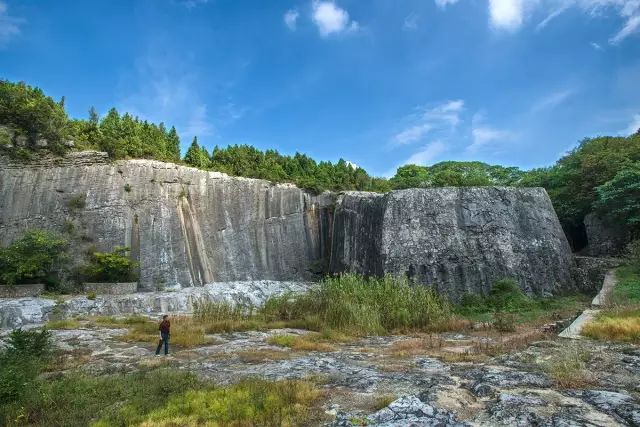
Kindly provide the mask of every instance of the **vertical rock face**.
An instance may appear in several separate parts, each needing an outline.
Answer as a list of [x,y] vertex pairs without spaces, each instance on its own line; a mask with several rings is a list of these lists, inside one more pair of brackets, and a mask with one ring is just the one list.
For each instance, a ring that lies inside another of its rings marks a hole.
[[148,160],[132,160],[109,163],[103,153],[84,152],[74,154],[56,162],[46,161],[41,164],[15,166],[6,162],[0,166],[0,243],[7,244],[28,228],[43,228],[66,232],[73,239],[77,257],[90,247],[105,251],[124,245],[132,247],[132,257],[140,262],[140,285],[142,289],[151,289],[159,285],[193,286],[215,281],[266,279],[280,280],[308,278],[321,271],[328,260],[333,198],[329,195],[313,196],[292,185],[277,185],[261,180],[229,177],[223,174]]
[[404,275],[418,283],[433,285],[440,291],[455,299],[468,292],[487,293],[496,279],[511,278],[517,280],[521,288],[531,294],[551,294],[574,287],[571,273],[574,263],[571,251],[546,192],[542,189],[485,187],[481,188],[455,188],[415,189],[396,191],[383,195],[347,193],[340,198],[336,207],[331,268],[334,273],[347,271],[377,275],[383,274]]
[[111,251],[115,246],[129,245],[132,257],[140,263],[140,290],[150,290],[166,286],[197,286],[205,283],[242,280],[307,280],[327,272],[355,272],[368,275],[405,275],[415,282],[432,285],[455,299],[468,292],[487,293],[496,280],[507,277],[516,279],[525,291],[537,294],[554,293],[572,288],[573,257],[550,201],[543,189],[496,188],[446,188],[402,190],[384,194],[349,192],[339,196],[337,203],[333,194],[312,195],[292,185],[273,184],[263,180],[229,177],[223,174],[149,160],[108,161],[105,153],[83,152],[60,159],[42,159],[37,163],[15,165],[0,158],[0,244],[8,244],[29,228],[44,228],[66,233],[72,242],[73,260],[85,260],[87,250]]
[[587,247],[580,252],[586,255],[598,257],[599,256],[615,256],[623,253],[627,244],[631,241],[631,233],[621,225],[615,224],[600,217],[595,213],[591,213],[585,216],[584,221],[588,243]]

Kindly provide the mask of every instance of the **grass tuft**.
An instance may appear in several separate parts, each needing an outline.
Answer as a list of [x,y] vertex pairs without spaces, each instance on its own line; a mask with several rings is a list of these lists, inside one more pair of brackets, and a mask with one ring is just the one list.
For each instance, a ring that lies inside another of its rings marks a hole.
[[583,327],[581,334],[588,337],[599,340],[628,342],[635,343],[640,343],[640,308],[624,308],[620,309],[614,309],[605,311],[599,314],[596,319],[590,322]]
[[76,319],[66,319],[62,320],[55,320],[47,322],[44,328],[49,330],[53,329],[54,330],[64,330],[77,329],[81,327],[81,323]]

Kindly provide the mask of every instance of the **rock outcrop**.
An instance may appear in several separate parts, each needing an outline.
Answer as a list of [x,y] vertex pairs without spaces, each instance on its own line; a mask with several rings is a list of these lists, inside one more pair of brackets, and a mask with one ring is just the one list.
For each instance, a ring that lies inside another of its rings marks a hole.
[[546,192],[540,188],[518,188],[484,187],[480,188],[452,188],[412,189],[392,192],[382,195],[354,192],[347,193],[339,198],[335,212],[331,266],[332,272],[353,272],[370,275],[390,274],[405,275],[413,282],[435,286],[437,290],[455,299],[466,293],[487,293],[496,279],[511,278],[517,280],[521,288],[531,294],[543,295],[555,293],[573,288],[572,270],[574,263],[570,248]]
[[405,275],[416,283],[431,285],[455,299],[468,292],[487,293],[495,280],[512,277],[529,293],[543,295],[573,288],[571,252],[550,201],[543,189],[501,188],[496,187],[413,189],[384,194],[349,192],[339,196],[329,193],[314,195],[289,184],[274,184],[263,180],[234,177],[178,165],[149,160],[129,160],[110,162],[105,153],[79,152],[60,158],[42,158],[27,164],[15,164],[0,157],[0,244],[8,244],[28,228],[44,228],[65,232],[73,242],[74,259],[83,259],[88,249],[107,251],[122,245],[131,247],[131,257],[140,262],[140,291],[240,280],[309,280],[323,273],[355,272],[368,275]]
[[331,225],[333,196],[327,194],[314,196],[292,185],[275,184],[262,180],[230,177],[224,174],[150,160],[133,160],[109,162],[105,153],[83,152],[74,153],[62,159],[47,159],[27,165],[0,164],[0,244],[7,244],[28,228],[43,228],[64,231],[74,239],[75,258],[80,258],[90,246],[108,252],[116,246],[129,245],[132,257],[140,263],[140,287],[144,290],[177,285],[192,286],[216,281],[309,279],[323,270],[329,255],[328,237]]
[[616,224],[604,218],[599,217],[596,213],[590,213],[584,217],[584,223],[587,236],[587,247],[582,250],[581,254],[594,257],[606,257],[617,256],[623,254],[627,244],[632,240],[630,231],[620,224]]

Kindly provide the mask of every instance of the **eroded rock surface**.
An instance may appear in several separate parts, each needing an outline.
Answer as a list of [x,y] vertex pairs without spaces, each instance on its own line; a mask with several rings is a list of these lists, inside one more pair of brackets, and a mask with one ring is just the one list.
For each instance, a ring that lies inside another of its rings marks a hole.
[[349,192],[339,198],[335,213],[331,267],[333,272],[349,271],[364,274],[380,274],[405,275],[415,282],[435,286],[437,290],[455,299],[466,293],[487,293],[495,281],[506,277],[516,279],[522,289],[531,294],[544,295],[575,288],[572,274],[574,263],[570,248],[546,192],[540,188],[519,188],[483,187],[479,188],[445,188],[401,190],[381,195],[367,193]]

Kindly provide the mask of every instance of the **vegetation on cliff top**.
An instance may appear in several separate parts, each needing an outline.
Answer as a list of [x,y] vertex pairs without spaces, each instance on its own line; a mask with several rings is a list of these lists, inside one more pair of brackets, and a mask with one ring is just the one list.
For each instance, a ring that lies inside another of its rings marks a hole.
[[25,84],[0,80],[0,149],[25,157],[32,156],[47,141],[46,148],[57,153],[72,149],[93,149],[105,151],[114,159],[131,158],[145,158],[184,163],[202,169],[222,171],[231,175],[266,179],[276,182],[290,182],[318,192],[325,190],[352,190],[383,191],[415,187],[461,186],[541,186],[547,190],[562,223],[570,238],[578,233],[585,215],[593,210],[637,232],[640,226],[640,133],[624,137],[601,137],[586,139],[550,167],[524,171],[514,167],[506,167],[476,162],[443,162],[430,166],[407,165],[400,167],[391,179],[371,177],[365,170],[341,159],[337,162],[316,161],[303,154],[283,155],[274,150],[261,151],[249,145],[235,145],[224,148],[216,147],[210,152],[194,138],[184,158],[180,158],[180,139],[175,128],[167,129],[163,123],[155,124],[112,109],[101,119],[92,107],[88,119],[70,119],[64,110],[64,98],[58,103],[38,89]]

